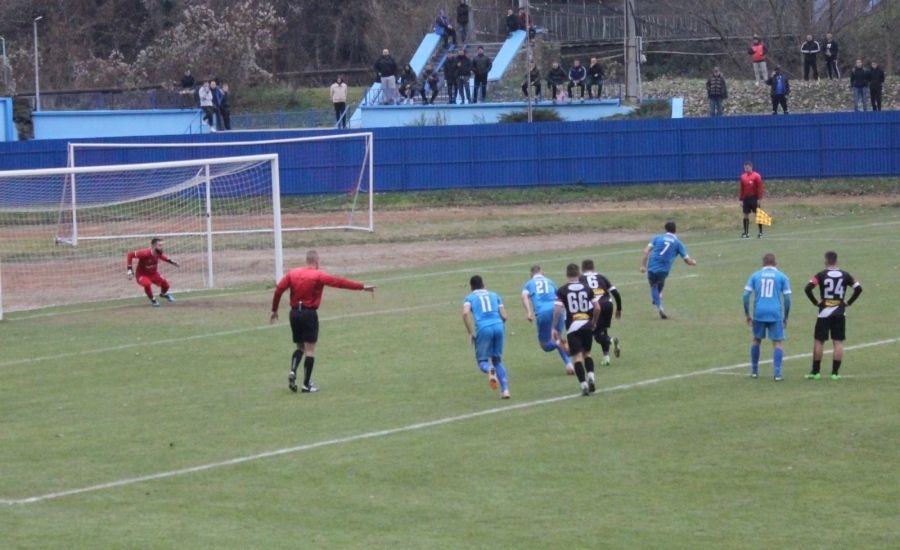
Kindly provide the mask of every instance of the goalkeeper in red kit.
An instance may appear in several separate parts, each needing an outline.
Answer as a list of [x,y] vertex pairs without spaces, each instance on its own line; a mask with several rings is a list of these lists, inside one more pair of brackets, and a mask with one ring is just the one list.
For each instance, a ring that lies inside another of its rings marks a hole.
[[311,383],[311,375],[314,364],[315,346],[318,340],[319,324],[317,312],[325,286],[370,292],[374,292],[375,286],[369,285],[333,276],[319,270],[319,254],[311,249],[306,256],[306,267],[290,270],[278,283],[274,292],[270,320],[271,324],[278,320],[278,309],[283,293],[290,288],[290,323],[293,339],[297,349],[293,352],[289,377],[289,389],[297,393],[296,374],[301,359],[305,352],[304,371],[304,379],[301,389],[302,393],[317,392],[318,388]]
[[[168,258],[163,252],[163,239],[153,238],[149,249],[129,252],[127,256],[127,265],[126,276],[130,280],[137,277],[136,282],[143,287],[146,294],[155,308],[161,305],[155,298],[151,286],[156,284],[160,289],[160,297],[172,302],[176,299],[168,294],[169,284],[158,272],[158,261],[164,261],[179,268],[178,263]],[[134,259],[138,260],[136,270],[133,270],[132,265]]]

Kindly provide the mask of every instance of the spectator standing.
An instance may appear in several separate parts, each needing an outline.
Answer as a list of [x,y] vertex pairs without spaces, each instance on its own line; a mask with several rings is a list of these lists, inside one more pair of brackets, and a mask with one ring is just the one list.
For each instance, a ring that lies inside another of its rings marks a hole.
[[470,8],[466,0],[459,0],[459,3],[456,9],[456,18],[458,33],[464,48],[467,44],[467,40],[469,27],[469,14]]
[[854,112],[860,111],[859,104],[861,103],[863,112],[868,112],[868,102],[867,93],[869,86],[869,80],[870,76],[868,71],[863,66],[862,60],[857,59],[850,76],[850,81],[853,92],[853,106]]
[[222,90],[217,85],[216,81],[212,80],[210,82],[210,90],[212,91],[213,99],[213,105],[216,117],[216,130],[224,130],[221,111]]
[[534,86],[534,96],[537,101],[541,94],[541,85],[540,81],[541,77],[540,71],[537,67],[535,62],[533,60],[530,64],[530,69],[526,80],[522,86],[522,90],[525,96],[528,97],[529,92],[528,90],[529,86]]
[[221,95],[219,109],[224,130],[230,131],[232,129],[230,119],[230,109],[229,86],[227,83],[221,86]]
[[568,74],[568,81],[569,79],[567,90],[570,100],[574,98],[573,90],[576,86],[580,91],[580,100],[584,102],[585,81],[587,77],[587,70],[581,65],[580,60],[576,59]]
[[472,69],[471,59],[467,57],[464,47],[458,51],[455,63],[455,74],[457,85],[457,90],[460,100],[460,104],[471,103],[472,99],[469,81],[471,77]]
[[390,54],[389,49],[384,49],[381,56],[376,62],[374,67],[381,84],[382,100],[381,104],[395,104],[397,99],[396,75],[398,71],[398,67],[396,62]]
[[456,83],[455,68],[456,70],[455,61],[455,57],[450,54],[447,54],[443,67],[444,79],[446,84],[449,101],[449,104],[456,104]]
[[445,10],[440,9],[435,20],[434,29],[436,34],[442,37],[442,42],[444,50],[448,48],[450,39],[452,39],[454,47],[457,45],[457,37],[456,32],[446,15]]
[[191,70],[185,70],[183,75],[180,80],[181,88],[182,88],[180,93],[182,100],[182,108],[188,108],[194,105],[193,98],[194,88],[196,84],[196,79],[192,74]]
[[551,99],[555,104],[559,98],[559,89],[567,79],[567,73],[560,66],[558,62],[553,62],[549,71],[548,70],[546,81],[551,94]]
[[804,80],[807,81],[809,80],[810,69],[812,73],[814,80],[818,81],[817,56],[821,49],[819,43],[813,39],[812,35],[806,35],[806,41],[802,44],[800,49],[803,54],[804,62]]
[[199,98],[200,106],[204,113],[203,120],[207,122],[211,132],[215,132],[216,130],[214,119],[215,110],[213,102],[213,94],[210,88],[210,81],[204,80],[198,92]]
[[472,67],[474,74],[474,83],[475,87],[473,101],[476,104],[479,100],[479,89],[481,93],[481,101],[483,104],[486,100],[486,88],[489,74],[492,68],[492,60],[484,54],[484,47],[478,46],[476,55],[472,60]]
[[338,75],[335,82],[330,86],[330,94],[334,107],[337,124],[343,128],[347,128],[347,122],[345,117],[347,96],[347,86],[344,82],[342,76]]
[[723,100],[727,98],[727,89],[726,82],[718,67],[714,67],[712,76],[707,81],[706,85],[710,108],[710,117],[723,116]]
[[407,63],[400,75],[399,92],[402,98],[401,104],[414,104],[414,98],[417,92],[416,88],[417,76],[410,64]]
[[772,76],[766,80],[766,84],[770,86],[771,90],[770,94],[771,96],[773,111],[773,115],[777,115],[778,106],[781,105],[784,115],[789,114],[787,101],[787,97],[790,93],[789,79],[782,74],[780,68],[776,67],[773,72]]
[[823,46],[823,50],[825,58],[826,69],[829,80],[836,79],[840,79],[840,71],[838,63],[838,59],[839,47],[837,42],[833,39],[833,35],[827,32]]
[[766,63],[766,56],[768,52],[768,48],[763,44],[758,36],[754,35],[753,40],[748,52],[751,57],[756,82],[756,86],[758,86],[767,79],[768,73]]
[[590,66],[587,70],[588,74],[587,90],[589,99],[593,99],[592,91],[594,86],[597,85],[597,99],[599,100],[601,97],[603,82],[605,74],[602,67],[596,58],[592,58]]
[[506,25],[509,35],[510,36],[519,29],[519,22],[518,18],[514,13],[513,9],[508,9],[506,19]]
[[869,73],[869,83],[870,97],[873,111],[882,111],[882,90],[885,79],[885,74],[876,61],[872,61]]
[[[424,105],[433,105],[439,89],[439,78],[432,64],[427,64],[420,76],[420,82],[419,91]],[[426,94],[427,90],[431,92],[430,100]]]

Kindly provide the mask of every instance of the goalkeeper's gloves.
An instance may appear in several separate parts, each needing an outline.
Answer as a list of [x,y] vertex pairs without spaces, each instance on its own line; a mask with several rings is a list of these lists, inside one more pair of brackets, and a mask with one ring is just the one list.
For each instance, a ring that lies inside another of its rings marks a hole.
[[181,267],[180,266],[177,262],[173,260],[169,260],[169,263],[177,268]]
[[132,267],[128,266],[126,272],[126,276],[128,280],[132,280],[134,277],[134,273]]

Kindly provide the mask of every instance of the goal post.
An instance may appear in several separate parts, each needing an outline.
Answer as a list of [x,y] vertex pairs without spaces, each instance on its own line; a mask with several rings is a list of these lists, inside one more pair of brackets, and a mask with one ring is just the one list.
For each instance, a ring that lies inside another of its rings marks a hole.
[[126,143],[99,142],[95,143],[69,142],[68,147],[68,166],[129,164],[139,162],[173,161],[212,156],[231,156],[232,151],[280,154],[284,170],[282,192],[283,232],[319,230],[347,230],[374,231],[374,134],[370,132],[246,141]]
[[156,163],[0,172],[0,320],[5,312],[143,295],[141,287],[124,279],[127,252],[148,248],[152,237],[164,238],[166,254],[182,264],[177,271],[162,263],[161,273],[169,278],[174,291],[235,287],[239,285],[277,281],[283,274],[279,167],[277,154],[255,155]]

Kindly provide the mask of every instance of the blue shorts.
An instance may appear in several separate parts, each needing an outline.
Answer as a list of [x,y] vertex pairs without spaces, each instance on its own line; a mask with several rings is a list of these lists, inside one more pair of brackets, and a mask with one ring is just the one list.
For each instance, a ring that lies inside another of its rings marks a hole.
[[668,272],[656,272],[648,271],[647,276],[650,286],[664,285],[664,283],[669,274]]
[[490,360],[493,357],[500,357],[503,353],[505,333],[505,328],[504,324],[495,324],[484,327],[478,328],[475,337],[476,359],[480,361]]
[[754,320],[752,323],[752,330],[754,338],[765,339],[768,331],[768,336],[771,340],[776,341],[785,340],[784,324],[783,321],[775,321],[771,322]]
[[[553,328],[552,323],[554,311],[555,310],[551,309],[544,312],[537,313],[535,317],[535,322],[537,326],[537,331],[539,343],[542,344],[552,341],[552,335],[551,333]],[[556,328],[559,334],[563,334],[564,332],[565,320],[562,314],[558,320]]]

